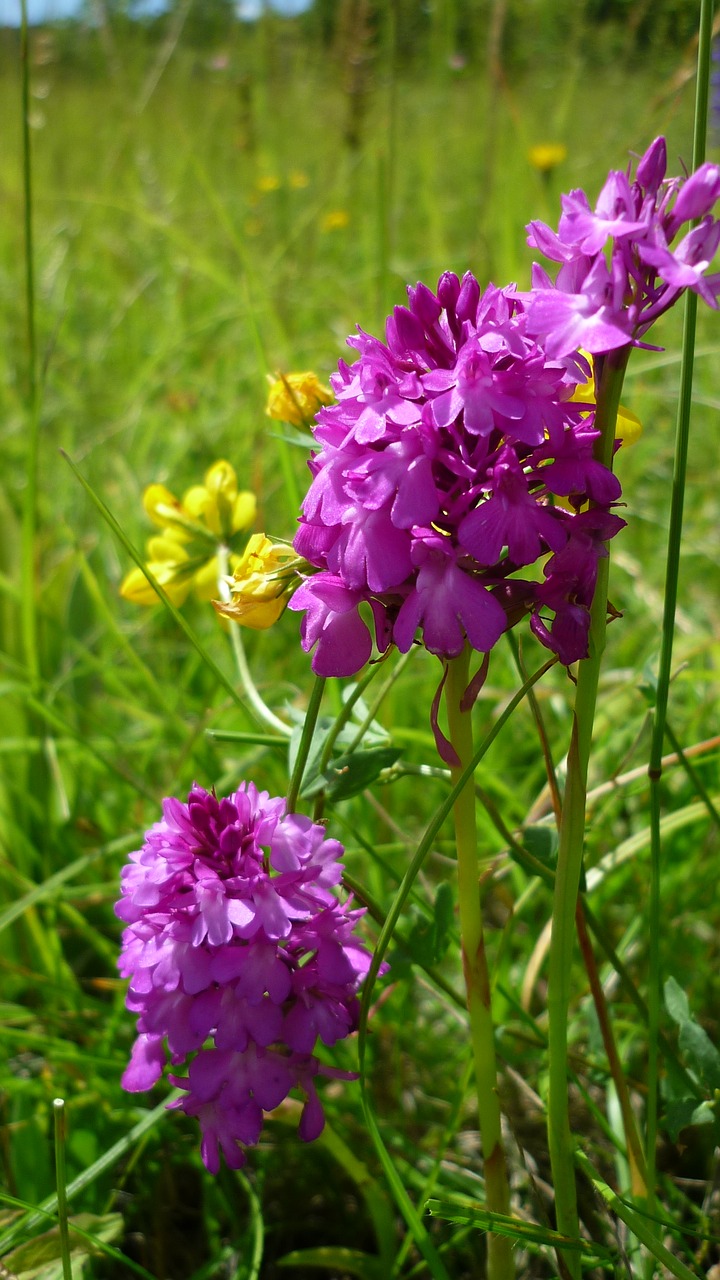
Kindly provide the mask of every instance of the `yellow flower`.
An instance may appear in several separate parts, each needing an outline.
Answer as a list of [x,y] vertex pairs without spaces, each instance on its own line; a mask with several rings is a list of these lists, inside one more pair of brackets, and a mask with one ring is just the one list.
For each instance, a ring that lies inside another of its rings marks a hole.
[[309,179],[306,173],[300,170],[292,170],[289,175],[288,180],[289,185],[292,190],[299,190],[305,188],[309,185]]
[[[161,532],[147,542],[147,567],[175,605],[182,605],[191,590],[201,599],[210,600],[216,594],[220,567],[217,550],[221,545],[231,550],[236,536],[249,530],[256,518],[256,498],[252,492],[239,490],[235,471],[228,461],[220,460],[207,471],[203,483],[187,490],[181,501],[164,485],[156,483],[147,487],[143,496],[144,510]],[[124,577],[119,594],[134,603],[148,605],[157,603],[157,595],[139,567],[135,567]],[[229,560],[234,569],[239,560],[236,554]]]
[[347,210],[343,209],[335,209],[327,212],[321,220],[320,229],[323,232],[329,232],[346,228],[349,224],[350,220],[350,216]]
[[279,189],[281,185],[280,178],[273,174],[268,174],[258,178],[256,185],[258,191],[264,194],[271,193]]
[[237,531],[249,529],[254,522],[256,515],[256,497],[251,491],[239,491],[236,474],[231,464],[221,459],[213,465],[205,475],[204,484],[191,487],[183,497],[182,506],[191,518],[201,522],[221,541],[228,542]]
[[528,158],[532,166],[544,175],[550,173],[567,158],[567,148],[561,143],[542,143],[531,147],[528,153]]
[[[147,547],[147,566],[152,575],[165,590],[172,603],[177,607],[183,604],[190,590],[192,579],[192,570],[188,571],[189,559],[182,543],[170,536],[166,537],[160,536],[149,540]],[[158,596],[140,568],[136,566],[125,577],[120,588],[120,595],[133,603],[141,605],[157,604]]]
[[620,404],[618,411],[616,426],[616,436],[626,445],[631,445],[637,442],[642,434],[643,428],[640,419],[630,410]]
[[[620,405],[618,408],[615,437],[627,445],[635,444],[642,434],[642,425],[639,419],[632,410]],[[584,351],[580,351],[584,358],[589,362],[591,373],[588,381],[577,385],[570,399],[575,402],[587,403],[594,406],[596,402],[593,356]]]
[[263,533],[252,536],[229,584],[231,598],[228,602],[213,600],[214,606],[219,613],[247,627],[263,630],[273,625],[282,614],[297,578],[299,565],[306,563],[300,560],[292,547],[285,543],[274,543]]
[[320,382],[316,374],[312,372],[278,374],[275,379],[268,375],[270,386],[266,408],[267,415],[273,419],[297,426],[307,425],[312,421],[320,407],[332,403],[333,395],[331,389]]

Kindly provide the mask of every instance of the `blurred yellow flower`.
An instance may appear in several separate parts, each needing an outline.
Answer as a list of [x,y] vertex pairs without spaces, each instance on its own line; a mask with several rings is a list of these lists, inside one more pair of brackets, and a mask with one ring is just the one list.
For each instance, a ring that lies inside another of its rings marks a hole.
[[289,544],[272,542],[264,533],[252,535],[241,559],[235,568],[233,578],[227,580],[231,596],[229,601],[212,601],[218,613],[252,629],[267,629],[275,623],[283,612],[298,577],[298,568],[304,563]]
[[[202,485],[191,486],[180,501],[161,483],[150,484],[144,492],[143,503],[146,514],[161,531],[160,535],[150,538],[146,549],[148,569],[176,606],[181,605],[192,590],[200,599],[209,600],[216,594],[220,567],[217,548],[222,546],[231,550],[237,535],[247,532],[256,519],[256,498],[252,492],[239,490],[235,470],[229,462],[220,459],[207,472]],[[120,595],[136,604],[148,605],[157,603],[157,594],[137,565],[125,577],[120,587]],[[240,560],[235,554],[230,560],[232,569]]]
[[256,183],[257,190],[263,194],[271,193],[279,189],[281,185],[280,178],[272,173],[259,177]]
[[532,166],[538,170],[541,174],[545,175],[550,173],[567,158],[567,148],[562,143],[541,143],[530,148],[528,152],[528,158]]
[[321,383],[315,373],[309,372],[278,374],[275,379],[268,375],[270,386],[266,408],[266,414],[273,419],[297,426],[310,425],[321,406],[332,404],[333,394],[330,388]]
[[308,176],[304,171],[298,170],[293,170],[289,173],[288,180],[289,185],[292,190],[298,190],[306,188],[309,184],[309,180]]
[[335,209],[327,212],[320,221],[320,229],[323,233],[346,228],[350,222],[350,216],[347,210],[343,209]]

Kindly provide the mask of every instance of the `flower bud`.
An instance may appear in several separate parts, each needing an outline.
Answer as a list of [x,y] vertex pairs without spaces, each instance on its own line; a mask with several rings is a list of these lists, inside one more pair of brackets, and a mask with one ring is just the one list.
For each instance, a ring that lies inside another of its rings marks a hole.
[[283,421],[291,425],[299,426],[308,425],[322,406],[331,404],[333,397],[332,391],[320,382],[316,374],[312,372],[279,374],[275,380],[269,377],[270,387],[265,413],[274,420]]

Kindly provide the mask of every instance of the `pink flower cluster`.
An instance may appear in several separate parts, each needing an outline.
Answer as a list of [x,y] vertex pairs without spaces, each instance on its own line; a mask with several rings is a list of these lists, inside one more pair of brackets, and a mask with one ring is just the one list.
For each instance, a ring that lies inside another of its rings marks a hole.
[[[408,289],[409,306],[396,307],[386,323],[385,343],[360,331],[348,341],[361,355],[351,367],[342,361],[332,383],[337,403],[317,413],[312,476],[294,546],[316,571],[296,592],[288,607],[304,612],[300,635],[319,675],[350,676],[369,660],[374,642],[381,653],[392,643],[405,653],[419,635],[426,648],[444,659],[458,655],[465,643],[487,654],[505,629],[529,613],[534,634],[566,664],[586,656],[598,561],[624,523],[612,510],[621,488],[611,471],[595,459],[594,399],[582,405],[572,393],[590,375],[581,348],[595,356],[596,375],[607,352],[638,343],[651,325],[689,287],[715,308],[720,290],[720,275],[707,272],[720,240],[720,224],[709,214],[720,193],[720,166],[706,164],[688,179],[666,179],[666,147],[659,137],[637,164],[637,177],[611,172],[593,211],[582,190],[566,195],[558,234],[539,222],[531,223],[529,243],[562,264],[555,282],[536,264],[530,293],[490,286],[482,293],[474,276],[442,275],[435,294],[423,284]],[[701,223],[674,242],[687,221],[698,219]]]
[[[537,636],[569,663],[585,654],[598,557],[605,554],[604,542],[624,524],[610,509],[622,491],[612,472],[594,459],[593,404],[572,401],[574,389],[589,378],[589,364],[577,353],[552,359],[528,330],[526,304],[513,288],[481,290],[476,278],[444,273],[434,294],[422,283],[408,290],[409,307],[396,307],[386,325],[386,344],[361,332],[349,340],[361,357],[351,368],[342,361],[332,381],[337,403],[319,412],[314,433],[321,449],[309,464],[313,475],[294,546],[318,571],[297,590],[288,607],[305,611],[301,637],[306,650],[317,645],[312,665],[319,674],[346,676],[358,671],[371,655],[371,635],[358,606],[370,605],[378,649],[383,652],[391,642],[406,653],[420,629],[425,647],[443,658],[458,655],[467,639],[476,650],[488,653],[511,622],[530,611]],[[518,571],[551,552],[542,580],[527,580]]]
[[138,1035],[122,1083],[130,1091],[148,1090],[159,1080],[168,1057],[175,1068],[190,1059],[187,1077],[169,1076],[187,1094],[173,1105],[198,1119],[202,1132],[202,1157],[209,1170],[217,1173],[221,1150],[229,1167],[238,1168],[245,1162],[244,1147],[258,1142],[264,1115],[297,1087],[306,1099],[300,1123],[300,1138],[309,1141],[320,1135],[324,1116],[315,1085],[316,1075],[353,1077],[320,1063],[313,1053],[317,1040],[330,1047],[356,1029],[357,990],[369,966],[369,955],[353,933],[362,911],[340,903],[332,890],[340,883],[342,846],[304,816],[285,813],[285,802],[244,783],[231,796],[220,799],[194,784],[185,803],[173,798],[163,801],[163,819],[148,830],[143,846],[124,869],[116,913],[125,923],[119,969],[130,981],[126,1006],[138,1016]]

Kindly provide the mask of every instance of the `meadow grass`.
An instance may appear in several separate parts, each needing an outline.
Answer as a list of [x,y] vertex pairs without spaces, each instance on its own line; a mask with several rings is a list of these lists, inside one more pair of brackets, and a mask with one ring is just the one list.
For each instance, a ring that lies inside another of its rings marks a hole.
[[[158,47],[137,37],[102,53],[91,33],[70,52],[57,36],[32,33],[31,103],[40,442],[36,539],[38,673],[32,672],[22,620],[22,513],[28,426],[19,67],[11,39],[4,41],[0,112],[9,145],[0,154],[0,181],[7,213],[0,240],[3,316],[0,511],[0,685],[4,704],[0,756],[1,1169],[0,1254],[15,1275],[62,1275],[55,1214],[54,1098],[65,1098],[73,1275],[154,1277],[275,1276],[284,1256],[300,1273],[375,1276],[419,1270],[417,1240],[400,1225],[363,1120],[358,1086],[326,1086],[327,1133],[311,1148],[298,1145],[291,1106],[274,1120],[246,1175],[204,1173],[193,1124],[163,1110],[160,1086],[148,1104],[119,1089],[134,1030],[115,967],[120,927],[112,912],[122,862],[158,815],[162,795],[183,794],[194,779],[221,792],[246,776],[281,795],[288,779],[285,748],[253,741],[254,716],[220,684],[200,649],[236,683],[230,639],[208,607],[190,602],[182,611],[201,648],[193,648],[162,607],[141,611],[117,595],[129,559],[59,451],[64,450],[140,551],[149,533],[140,496],[152,480],[180,493],[223,456],[259,498],[258,528],[290,538],[306,479],[307,445],[264,417],[267,372],[311,368],[327,378],[356,324],[375,333],[408,282],[434,282],[445,268],[527,286],[531,257],[522,230],[531,217],[555,219],[559,192],[580,184],[593,193],[607,171],[664,131],[670,156],[691,156],[692,88],[675,76],[690,55],[667,56],[661,72],[609,64],[591,79],[580,29],[566,58],[526,64],[506,83],[492,84],[475,62],[453,71],[439,55],[425,67],[404,64],[387,31],[369,66],[358,146],[346,144],[354,106],[343,62],[294,37],[294,27],[269,23],[238,30],[219,61],[178,41],[165,65]],[[659,643],[673,434],[679,378],[680,322],[673,314],[656,335],[666,350],[634,357],[622,397],[644,421],[644,437],[618,459],[629,523],[614,550],[610,598],[624,616],[610,625],[592,763],[587,850],[589,902],[615,958],[597,950],[623,1064],[640,1110],[647,1067],[646,1025],[626,979],[646,998],[649,714]],[[717,341],[713,315],[701,315],[668,749],[689,755],[664,774],[662,969],[688,993],[691,1011],[718,1043],[717,745],[692,753],[717,735],[718,640]],[[386,1147],[412,1201],[483,1201],[454,920],[440,939],[434,905],[454,859],[446,823],[412,889],[370,1020],[368,1088]],[[508,836],[530,824],[527,847],[543,856],[548,806],[543,763],[527,701],[498,736],[477,771],[481,854],[497,868],[485,902],[497,997],[504,1111],[526,1157],[513,1168],[521,1202],[535,1222],[548,1221],[548,1162],[544,1123],[548,886],[521,866]],[[376,712],[378,736],[403,752],[381,788],[336,804],[333,831],[347,846],[348,871],[370,905],[366,934],[376,937],[415,847],[448,789],[428,722],[438,663],[414,652]],[[700,1276],[717,1260],[718,1211],[711,1199],[716,1125],[698,1124],[661,1134],[662,1212],[674,1253]],[[628,1186],[622,1128],[586,977],[578,963],[569,1026],[575,1074],[573,1125],[606,1181]],[[256,684],[275,711],[305,708],[311,685],[293,614],[246,644]],[[438,1216],[427,1229],[452,1276],[478,1274],[479,1238],[470,1225]],[[479,741],[520,683],[511,648],[499,647],[474,713]],[[572,684],[556,669],[535,690],[556,763],[566,752]],[[635,1273],[631,1241],[610,1231],[588,1182],[583,1215],[602,1253],[596,1275]],[[567,145],[567,161],[544,182],[527,159],[529,145],[550,139]],[[698,1072],[665,1019],[666,1110],[685,1090],[669,1050]],[[532,1239],[519,1249],[523,1276],[556,1275],[552,1252]],[[346,1042],[331,1052],[334,1064],[353,1069],[357,1048]],[[546,655],[528,638],[521,658],[534,671]],[[324,715],[339,711],[340,691],[327,690]],[[83,1231],[101,1243],[91,1258]]]

